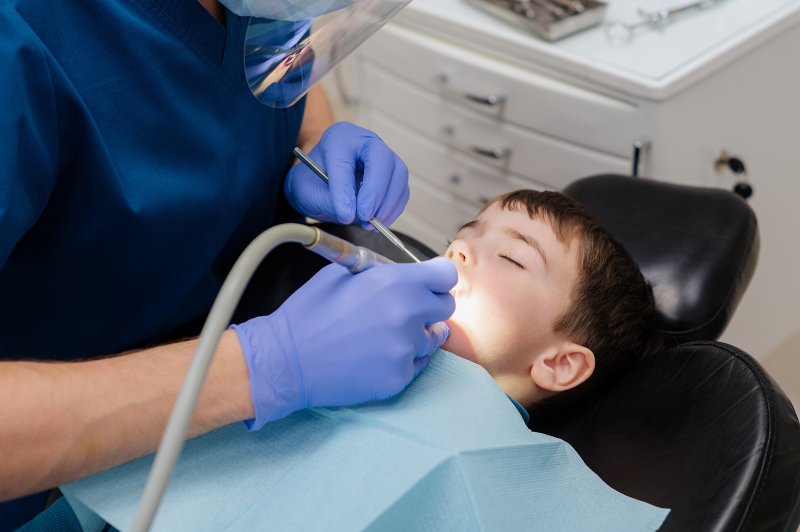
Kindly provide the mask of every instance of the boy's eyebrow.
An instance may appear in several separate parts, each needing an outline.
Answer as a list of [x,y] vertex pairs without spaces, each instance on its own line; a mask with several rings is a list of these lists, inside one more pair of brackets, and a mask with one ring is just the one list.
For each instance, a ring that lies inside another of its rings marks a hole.
[[466,223],[459,228],[457,232],[458,232],[466,228],[474,227],[480,224],[479,220],[476,219]]
[[504,230],[505,233],[513,238],[524,242],[531,247],[542,257],[546,269],[548,266],[548,260],[539,242],[534,238],[528,235],[522,233],[517,230],[507,226]]

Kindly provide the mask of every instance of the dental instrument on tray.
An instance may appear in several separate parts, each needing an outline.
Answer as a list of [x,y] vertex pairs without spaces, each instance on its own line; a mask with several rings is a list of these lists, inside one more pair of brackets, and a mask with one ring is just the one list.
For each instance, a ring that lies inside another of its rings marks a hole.
[[627,23],[620,21],[610,21],[605,24],[604,28],[606,36],[611,42],[622,44],[632,41],[638,31],[644,29],[661,29],[673,22],[677,17],[691,11],[705,10],[721,4],[724,0],[701,0],[687,4],[651,11],[640,9],[636,12],[643,19],[634,23]]
[[608,3],[601,0],[465,0],[499,18],[533,32],[540,37],[549,41],[554,41],[591,27],[602,22]]
[[[399,238],[395,235],[379,220],[375,216],[368,222],[378,231],[394,245],[417,263],[421,262],[404,244]],[[295,147],[293,151],[294,155],[314,172],[321,180],[327,184],[329,180],[327,176],[322,169],[303,152],[299,147]]]
[[329,234],[316,228],[300,224],[288,223],[275,226],[265,231],[253,240],[239,257],[226,278],[203,326],[193,358],[173,408],[161,441],[141,499],[136,517],[131,527],[132,532],[146,532],[150,528],[186,438],[193,413],[213,356],[221,336],[228,325],[248,283],[265,256],[280,244],[292,242],[301,244],[311,251],[346,267],[355,274],[381,264],[390,264],[394,262],[379,254]]

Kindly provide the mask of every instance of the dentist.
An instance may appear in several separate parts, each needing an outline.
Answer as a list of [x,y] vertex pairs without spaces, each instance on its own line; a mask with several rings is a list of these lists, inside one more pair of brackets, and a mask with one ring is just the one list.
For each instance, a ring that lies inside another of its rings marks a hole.
[[[0,501],[0,529],[15,528],[43,508],[47,489],[155,451],[197,341],[163,342],[206,315],[226,274],[244,247],[265,228],[302,215],[345,224],[377,218],[389,225],[400,215],[409,197],[406,166],[375,134],[349,123],[333,124],[325,95],[314,83],[409,0],[318,0],[295,7],[292,0],[100,0],[12,0],[0,3],[0,363]],[[427,364],[427,353],[446,340],[456,274],[448,260],[438,259],[422,263],[382,266],[354,276],[335,264],[323,269],[272,314],[234,325],[223,335],[190,429],[192,437],[242,419],[253,430],[304,407],[349,404],[392,396],[403,389]],[[303,165],[291,164],[295,144],[309,152],[331,177],[327,187]],[[248,28],[250,15],[265,19]]]

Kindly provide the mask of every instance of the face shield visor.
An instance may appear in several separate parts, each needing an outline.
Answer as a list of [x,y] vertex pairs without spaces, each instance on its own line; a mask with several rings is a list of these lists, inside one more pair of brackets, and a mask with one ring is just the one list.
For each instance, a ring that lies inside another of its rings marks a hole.
[[282,108],[291,106],[309,91],[313,85],[334,68],[355,49],[412,0],[252,0],[239,14],[256,17],[250,20],[246,34],[244,55],[245,73],[252,94],[261,102],[271,107]]

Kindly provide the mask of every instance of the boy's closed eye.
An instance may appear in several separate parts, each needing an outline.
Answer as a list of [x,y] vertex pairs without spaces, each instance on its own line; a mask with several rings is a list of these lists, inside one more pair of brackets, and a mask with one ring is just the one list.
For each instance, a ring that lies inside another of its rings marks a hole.
[[525,269],[524,265],[519,262],[511,257],[503,253],[499,252],[498,251],[498,256],[503,259],[504,259],[515,266],[524,270]]

